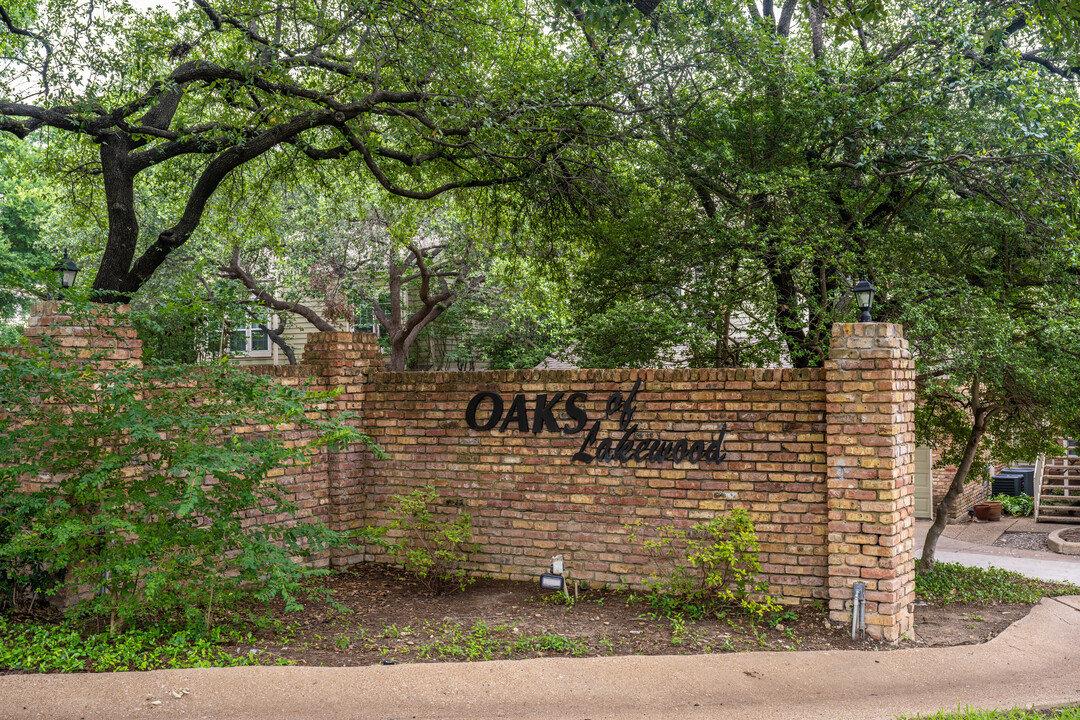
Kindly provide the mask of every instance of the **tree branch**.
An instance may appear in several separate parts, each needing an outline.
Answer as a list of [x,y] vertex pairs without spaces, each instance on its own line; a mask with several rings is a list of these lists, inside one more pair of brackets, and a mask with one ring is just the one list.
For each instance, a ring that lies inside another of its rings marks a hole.
[[290,365],[298,365],[297,360],[293,348],[280,336],[285,327],[285,322],[283,318],[279,327],[275,329],[270,328],[267,324],[263,323],[255,312],[249,307],[245,306],[244,309],[250,318],[256,321],[260,329],[267,334],[267,337],[285,353]]
[[309,321],[319,330],[325,332],[333,332],[337,329],[325,320],[312,309],[297,302],[291,303],[280,300],[274,297],[260,286],[256,280],[239,264],[239,246],[234,244],[229,263],[220,265],[219,269],[224,277],[236,280],[243,284],[261,304],[273,310],[296,313]]
[[48,80],[48,70],[54,51],[53,47],[44,36],[37,34],[16,26],[13,21],[6,8],[0,4],[0,20],[8,29],[13,34],[29,38],[38,42],[45,48],[46,55],[42,66],[41,73],[44,97],[47,102],[50,88]]

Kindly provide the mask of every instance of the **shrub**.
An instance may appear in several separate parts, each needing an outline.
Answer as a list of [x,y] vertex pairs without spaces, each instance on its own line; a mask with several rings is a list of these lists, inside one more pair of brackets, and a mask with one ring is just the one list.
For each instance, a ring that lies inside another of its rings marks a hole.
[[473,581],[466,573],[463,565],[475,546],[471,541],[473,529],[470,517],[464,512],[451,522],[436,516],[431,509],[440,499],[433,486],[422,488],[405,495],[392,496],[390,509],[396,516],[390,525],[390,529],[402,531],[401,539],[388,543],[392,554],[430,593],[437,594],[453,587],[463,589]]
[[[777,604],[769,597],[757,601],[752,595],[764,595],[769,590],[766,582],[755,580],[761,571],[758,555],[759,547],[753,525],[744,509],[735,509],[727,514],[693,526],[689,531],[670,527],[659,528],[656,538],[642,541],[642,548],[651,559],[652,571],[646,582],[650,600],[654,607],[668,614],[687,612],[694,616],[735,606],[757,616],[777,609]],[[630,532],[628,543],[636,544],[640,523],[627,527]]]
[[[9,556],[0,549],[0,608],[8,606],[17,611],[27,613],[31,611],[34,605],[62,581],[65,573],[64,568],[53,568],[41,549],[29,547],[20,555]],[[22,531],[42,509],[44,497],[28,497],[4,490],[13,486],[0,480],[0,548],[12,546]]]
[[[0,358],[0,501],[4,514],[0,529],[0,570],[7,586],[52,594],[63,592],[79,598],[71,612],[107,618],[113,631],[131,621],[176,618],[212,625],[216,609],[249,595],[263,601],[278,595],[294,608],[300,580],[313,572],[296,562],[342,540],[314,519],[296,520],[297,508],[283,487],[272,480],[271,470],[302,461],[321,443],[367,440],[337,421],[326,420],[315,408],[329,396],[289,387],[228,365],[132,367],[83,358],[79,361],[49,343]],[[274,524],[244,521],[254,515],[270,516]],[[293,440],[302,431],[313,439],[308,446]],[[45,480],[37,489],[22,484]]]
[[1007,514],[1019,517],[1028,516],[1032,514],[1034,510],[1034,499],[1030,496],[1023,494],[1016,496],[1011,496],[1000,494],[991,498],[992,501],[1001,502],[1003,511]]

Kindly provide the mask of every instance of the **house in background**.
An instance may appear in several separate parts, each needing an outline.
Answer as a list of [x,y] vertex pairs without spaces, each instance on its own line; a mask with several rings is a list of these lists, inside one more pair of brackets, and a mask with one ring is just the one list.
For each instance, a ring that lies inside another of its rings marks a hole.
[[[243,366],[290,364],[287,355],[253,319],[246,324],[230,326],[222,329],[220,344],[222,352],[227,352],[236,364]],[[415,342],[410,353],[410,370],[464,369],[456,367],[448,367],[444,359],[451,356],[458,347],[458,342],[452,337],[442,336],[435,342]],[[307,335],[319,331],[307,318],[292,312],[274,313],[267,310],[266,326],[277,327],[284,320],[285,326],[279,336],[294,352],[297,362],[301,362]],[[376,319],[371,309],[357,310],[354,323],[342,318],[332,323],[341,332],[355,332],[372,333],[381,338],[387,333]],[[305,300],[304,304],[324,319],[327,315],[325,302],[319,300]],[[470,362],[467,370],[487,370],[490,364],[486,359],[478,358]],[[420,302],[417,298],[408,296],[403,303],[406,309]],[[389,298],[379,300],[385,312],[389,314]],[[440,320],[436,319],[432,325],[436,325]]]
[[[934,520],[936,510],[947,491],[958,468],[942,465],[940,452],[926,446],[917,446],[914,455],[914,507],[915,519]],[[963,492],[956,500],[947,521],[951,523],[966,518],[969,507],[989,497],[988,483],[981,481],[973,481],[965,484]]]
[[[222,330],[222,349],[227,351],[235,363],[242,366],[263,365],[286,365],[290,362],[283,351],[253,319],[248,324],[231,326]],[[299,363],[302,358],[307,335],[319,331],[309,320],[296,313],[272,313],[267,309],[267,326],[278,327],[283,321],[285,326],[280,334],[283,341],[291,347]],[[368,311],[370,323],[353,327],[345,320],[338,320],[333,324],[341,331],[374,332],[378,334],[381,328]],[[323,302],[314,300],[304,303],[324,318],[327,310]]]

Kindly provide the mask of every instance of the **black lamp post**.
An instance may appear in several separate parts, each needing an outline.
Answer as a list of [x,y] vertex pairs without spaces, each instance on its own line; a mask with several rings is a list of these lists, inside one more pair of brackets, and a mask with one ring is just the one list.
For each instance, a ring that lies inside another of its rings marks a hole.
[[80,269],[70,258],[66,250],[64,256],[60,263],[59,263],[51,269],[59,275],[61,288],[65,290],[70,288],[74,285],[76,277]]
[[861,312],[858,322],[873,322],[872,318],[869,311],[872,305],[875,289],[864,276],[855,286],[853,290],[857,304]]

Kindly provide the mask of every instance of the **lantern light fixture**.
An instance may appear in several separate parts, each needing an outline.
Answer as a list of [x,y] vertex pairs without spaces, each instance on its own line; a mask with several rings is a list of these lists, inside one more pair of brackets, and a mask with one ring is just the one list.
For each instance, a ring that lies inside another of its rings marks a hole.
[[53,267],[53,271],[58,273],[62,289],[69,289],[74,285],[76,277],[80,269],[71,259],[68,254],[67,250],[65,250],[63,259],[57,265]]
[[864,323],[873,322],[870,312],[874,297],[875,289],[865,276],[855,285],[853,291],[857,305],[861,313],[858,321]]

